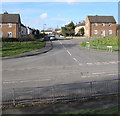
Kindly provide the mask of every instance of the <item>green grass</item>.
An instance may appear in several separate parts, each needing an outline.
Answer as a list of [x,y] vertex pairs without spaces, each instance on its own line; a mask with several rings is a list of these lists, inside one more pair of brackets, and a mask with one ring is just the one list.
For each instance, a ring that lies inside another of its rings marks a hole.
[[34,41],[30,41],[24,42],[2,42],[2,46],[0,50],[1,52],[0,51],[0,56],[2,56],[2,57],[15,55],[27,52],[38,49],[43,48],[45,45],[45,43],[38,40]]
[[[75,114],[108,114],[116,116],[118,116],[118,113],[120,116],[120,113],[118,109],[118,107],[113,107],[115,108],[111,108],[97,109],[92,110],[88,109],[85,110],[83,109],[71,112],[67,112],[63,113],[64,114],[68,114],[66,115],[70,114],[68,115]],[[58,114],[55,116],[61,116],[62,114]]]
[[[107,46],[112,46],[112,50],[115,51],[119,51],[120,49],[120,45],[118,41],[118,37],[117,36],[113,37],[112,36],[110,37],[99,38],[92,40],[87,41],[90,42],[90,48],[104,50],[108,50]],[[85,40],[84,42],[82,42],[81,46],[83,47],[87,47],[87,44]]]

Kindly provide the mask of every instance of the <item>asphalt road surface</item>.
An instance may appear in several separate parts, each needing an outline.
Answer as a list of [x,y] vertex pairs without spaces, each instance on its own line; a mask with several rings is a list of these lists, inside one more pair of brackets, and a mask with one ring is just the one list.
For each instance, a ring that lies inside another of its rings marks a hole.
[[47,86],[57,84],[68,84],[78,82],[82,82],[96,80],[118,79],[118,52],[98,51],[94,50],[90,50],[86,48],[81,48],[79,43],[87,39],[72,39],[68,40],[60,39],[59,40],[53,41],[53,49],[50,51],[46,53],[34,56],[13,59],[3,60],[2,63],[2,85],[3,89],[15,88],[32,87]]

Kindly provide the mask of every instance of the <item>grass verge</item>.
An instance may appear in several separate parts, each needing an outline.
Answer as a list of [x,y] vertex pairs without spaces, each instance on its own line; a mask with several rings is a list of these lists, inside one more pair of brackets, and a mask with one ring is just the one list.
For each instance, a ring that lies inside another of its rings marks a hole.
[[88,45],[91,45],[89,47],[95,49],[105,50],[109,50],[110,49],[106,47],[108,46],[112,46],[112,50],[115,51],[120,51],[120,45],[118,39],[118,37],[116,36],[114,37],[113,36],[109,37],[97,38],[96,39],[87,41],[88,42],[90,43],[86,43],[86,41],[85,41],[80,44],[82,47],[88,47]]
[[0,56],[4,57],[7,56],[11,56],[23,53],[38,49],[45,47],[45,42],[42,42],[38,40],[34,41],[30,41],[24,42],[2,42],[2,46],[0,50],[1,52],[0,51]]
[[[115,115],[116,114],[118,116],[118,113],[120,116],[120,113],[118,109],[118,107],[114,107],[112,108],[98,109],[93,110],[87,109],[85,111],[85,109],[72,112],[67,112],[63,114],[114,114]],[[61,115],[56,115],[59,116]]]

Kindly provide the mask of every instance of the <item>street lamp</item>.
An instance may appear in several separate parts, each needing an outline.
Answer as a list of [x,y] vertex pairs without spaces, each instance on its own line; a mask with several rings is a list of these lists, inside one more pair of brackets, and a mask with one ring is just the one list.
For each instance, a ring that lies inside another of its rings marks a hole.
[[46,24],[43,24],[43,39],[44,37],[44,33],[45,35],[44,31]]

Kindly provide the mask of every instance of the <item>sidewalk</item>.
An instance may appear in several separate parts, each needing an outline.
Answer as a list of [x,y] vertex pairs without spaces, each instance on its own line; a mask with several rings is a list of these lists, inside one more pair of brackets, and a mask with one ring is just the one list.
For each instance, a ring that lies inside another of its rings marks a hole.
[[29,56],[32,56],[40,54],[45,53],[49,51],[53,48],[52,43],[51,41],[46,41],[46,44],[44,48],[39,49],[32,51],[20,54],[12,56],[3,57],[2,60],[8,59],[17,58]]

